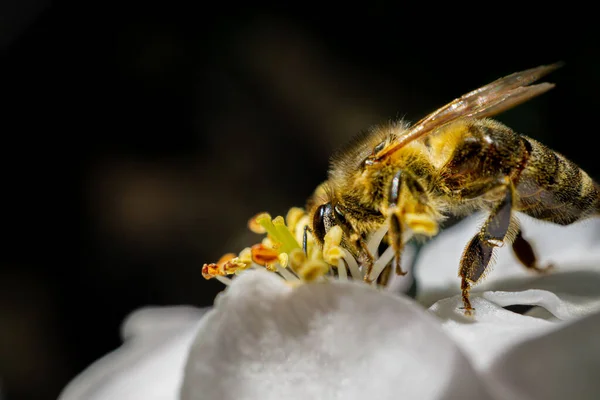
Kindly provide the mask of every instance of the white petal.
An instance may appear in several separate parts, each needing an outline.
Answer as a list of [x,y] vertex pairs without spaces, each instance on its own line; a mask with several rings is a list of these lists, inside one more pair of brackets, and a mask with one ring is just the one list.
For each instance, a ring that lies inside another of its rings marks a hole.
[[[533,246],[541,266],[552,263],[556,268],[547,278],[524,268],[515,257],[510,245],[498,249],[495,263],[482,281],[475,286],[473,291],[498,290],[512,290],[536,287],[542,289],[551,289],[557,284],[561,286],[566,283],[570,285],[570,290],[578,291],[589,285],[583,279],[573,286],[574,281],[587,277],[589,272],[600,272],[600,218],[587,220],[567,226],[560,226],[539,221],[522,214],[518,214],[524,236]],[[485,215],[476,214],[449,228],[425,245],[418,257],[415,274],[419,286],[418,299],[424,304],[429,305],[437,300],[460,293],[460,280],[458,276],[458,269],[461,256],[466,245],[477,232],[485,219]],[[592,274],[592,280],[598,283],[598,278]],[[596,293],[600,293],[600,286],[596,285]],[[564,280],[561,274],[566,274]]]
[[130,315],[123,325],[122,332],[125,342],[120,348],[97,361],[75,378],[61,393],[59,400],[112,400],[143,399],[147,400],[158,399],[164,400],[177,399],[182,379],[184,364],[200,318],[204,311],[187,307],[165,307],[139,310]]
[[248,271],[237,278],[202,321],[187,364],[182,394],[182,400],[209,399],[390,399],[489,398],[469,363],[453,341],[441,330],[439,323],[421,307],[409,299],[390,295],[361,283],[343,282],[307,284],[292,289],[275,276],[263,271]]
[[430,308],[442,321],[442,326],[455,340],[471,360],[474,366],[480,370],[485,370],[500,355],[505,352],[511,347],[531,337],[543,334],[554,329],[553,323],[542,319],[525,316],[507,310],[498,305],[478,296],[473,296],[472,301],[475,312],[473,317],[464,316],[461,297],[457,296],[439,301]]
[[519,292],[485,292],[481,295],[488,300],[502,307],[512,305],[533,305],[542,307],[552,314],[557,320],[568,321],[594,313],[600,309],[600,296],[569,295],[557,290],[557,294],[544,290],[532,289]]
[[595,313],[570,324],[562,325],[560,329],[547,335],[529,340],[511,349],[493,365],[488,374],[489,380],[493,385],[495,393],[501,394],[503,398],[508,398],[517,400],[530,399],[560,400],[565,399],[591,400],[600,398],[600,313]]
[[[542,336],[564,327],[566,323],[577,320],[584,316],[600,311],[600,298],[586,298],[582,296],[559,295],[543,290],[528,290],[520,292],[485,292],[471,298],[475,311],[473,317],[464,317],[461,297],[457,296],[439,301],[430,308],[442,321],[443,328],[454,338],[479,370],[483,370],[489,367],[499,356],[523,342],[532,338]],[[529,312],[522,315],[502,308],[511,305],[531,305],[545,308],[546,314],[555,317],[548,320],[531,316],[534,313]]]

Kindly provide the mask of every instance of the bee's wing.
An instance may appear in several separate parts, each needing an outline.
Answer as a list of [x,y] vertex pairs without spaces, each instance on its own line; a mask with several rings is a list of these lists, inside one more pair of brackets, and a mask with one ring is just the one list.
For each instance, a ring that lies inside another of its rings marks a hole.
[[495,115],[524,102],[553,88],[555,84],[547,83],[528,85],[563,65],[560,62],[550,65],[537,67],[509,75],[468,93],[430,114],[415,124],[404,134],[370,159],[373,163],[380,162],[405,145],[421,137],[446,124],[465,117],[483,118]]

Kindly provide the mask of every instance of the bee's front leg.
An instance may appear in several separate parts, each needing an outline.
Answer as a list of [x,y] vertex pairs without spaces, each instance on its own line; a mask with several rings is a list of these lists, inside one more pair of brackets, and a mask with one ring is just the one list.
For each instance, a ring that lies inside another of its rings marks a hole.
[[402,222],[400,218],[400,210],[399,203],[401,192],[406,185],[405,180],[405,175],[402,171],[398,171],[394,176],[389,187],[388,198],[388,205],[387,209],[389,224],[389,228],[388,232],[389,242],[393,249],[394,253],[394,259],[393,264],[397,275],[406,275],[406,272],[403,271],[401,267],[401,253],[403,248],[402,227]]
[[501,246],[505,240],[511,224],[511,213],[513,205],[513,188],[509,184],[505,189],[505,195],[498,205],[493,209],[480,231],[471,240],[465,249],[461,258],[459,272],[459,276],[462,280],[461,285],[462,299],[465,312],[466,315],[471,315],[473,310],[469,297],[471,285],[476,284],[484,274],[489,266],[493,256],[493,252],[495,248]]
[[397,275],[405,276],[407,272],[402,270],[401,263],[401,255],[403,248],[402,225],[400,219],[396,213],[392,213],[389,218],[390,222],[388,234],[390,238],[390,242],[392,247],[394,251],[394,259],[393,264]]
[[388,236],[390,245],[394,251],[394,259],[393,264],[397,275],[407,275],[407,272],[402,270],[401,263],[401,254],[404,246],[405,230],[410,229],[414,233],[430,236],[434,236],[438,231],[438,226],[436,220],[431,214],[431,209],[427,206],[428,198],[426,191],[419,181],[409,173],[399,170],[394,175],[389,186],[387,202],[387,206],[384,212],[389,222]]

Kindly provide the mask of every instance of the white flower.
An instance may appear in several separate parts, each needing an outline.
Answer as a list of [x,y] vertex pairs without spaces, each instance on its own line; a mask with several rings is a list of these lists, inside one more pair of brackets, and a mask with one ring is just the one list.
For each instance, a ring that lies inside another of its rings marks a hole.
[[[473,288],[472,300],[476,315],[470,318],[463,315],[457,275],[458,261],[464,246],[477,230],[477,216],[447,230],[426,245],[418,257],[414,274],[419,288],[417,300],[352,281],[304,284],[293,288],[271,272],[249,270],[240,274],[219,298],[208,313],[187,308],[148,309],[136,312],[124,323],[124,345],[84,371],[62,393],[60,400],[89,399],[354,399],[600,399],[600,221],[592,220],[566,227],[544,224],[522,217],[523,232],[535,246],[543,264],[552,261],[557,271],[538,277],[519,265],[508,247],[500,250],[497,264],[484,283]],[[523,315],[503,308],[514,305],[532,305]]]

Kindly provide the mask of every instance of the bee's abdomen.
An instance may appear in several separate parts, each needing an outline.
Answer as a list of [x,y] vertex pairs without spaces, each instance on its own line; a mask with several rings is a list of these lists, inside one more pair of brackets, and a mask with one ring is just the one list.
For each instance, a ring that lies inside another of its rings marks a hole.
[[516,206],[518,210],[537,219],[544,220],[563,225],[567,225],[592,215],[598,213],[600,205],[599,196],[599,188],[586,172],[569,160],[538,142],[526,137],[521,137],[530,154],[526,164],[516,184],[518,199]]

